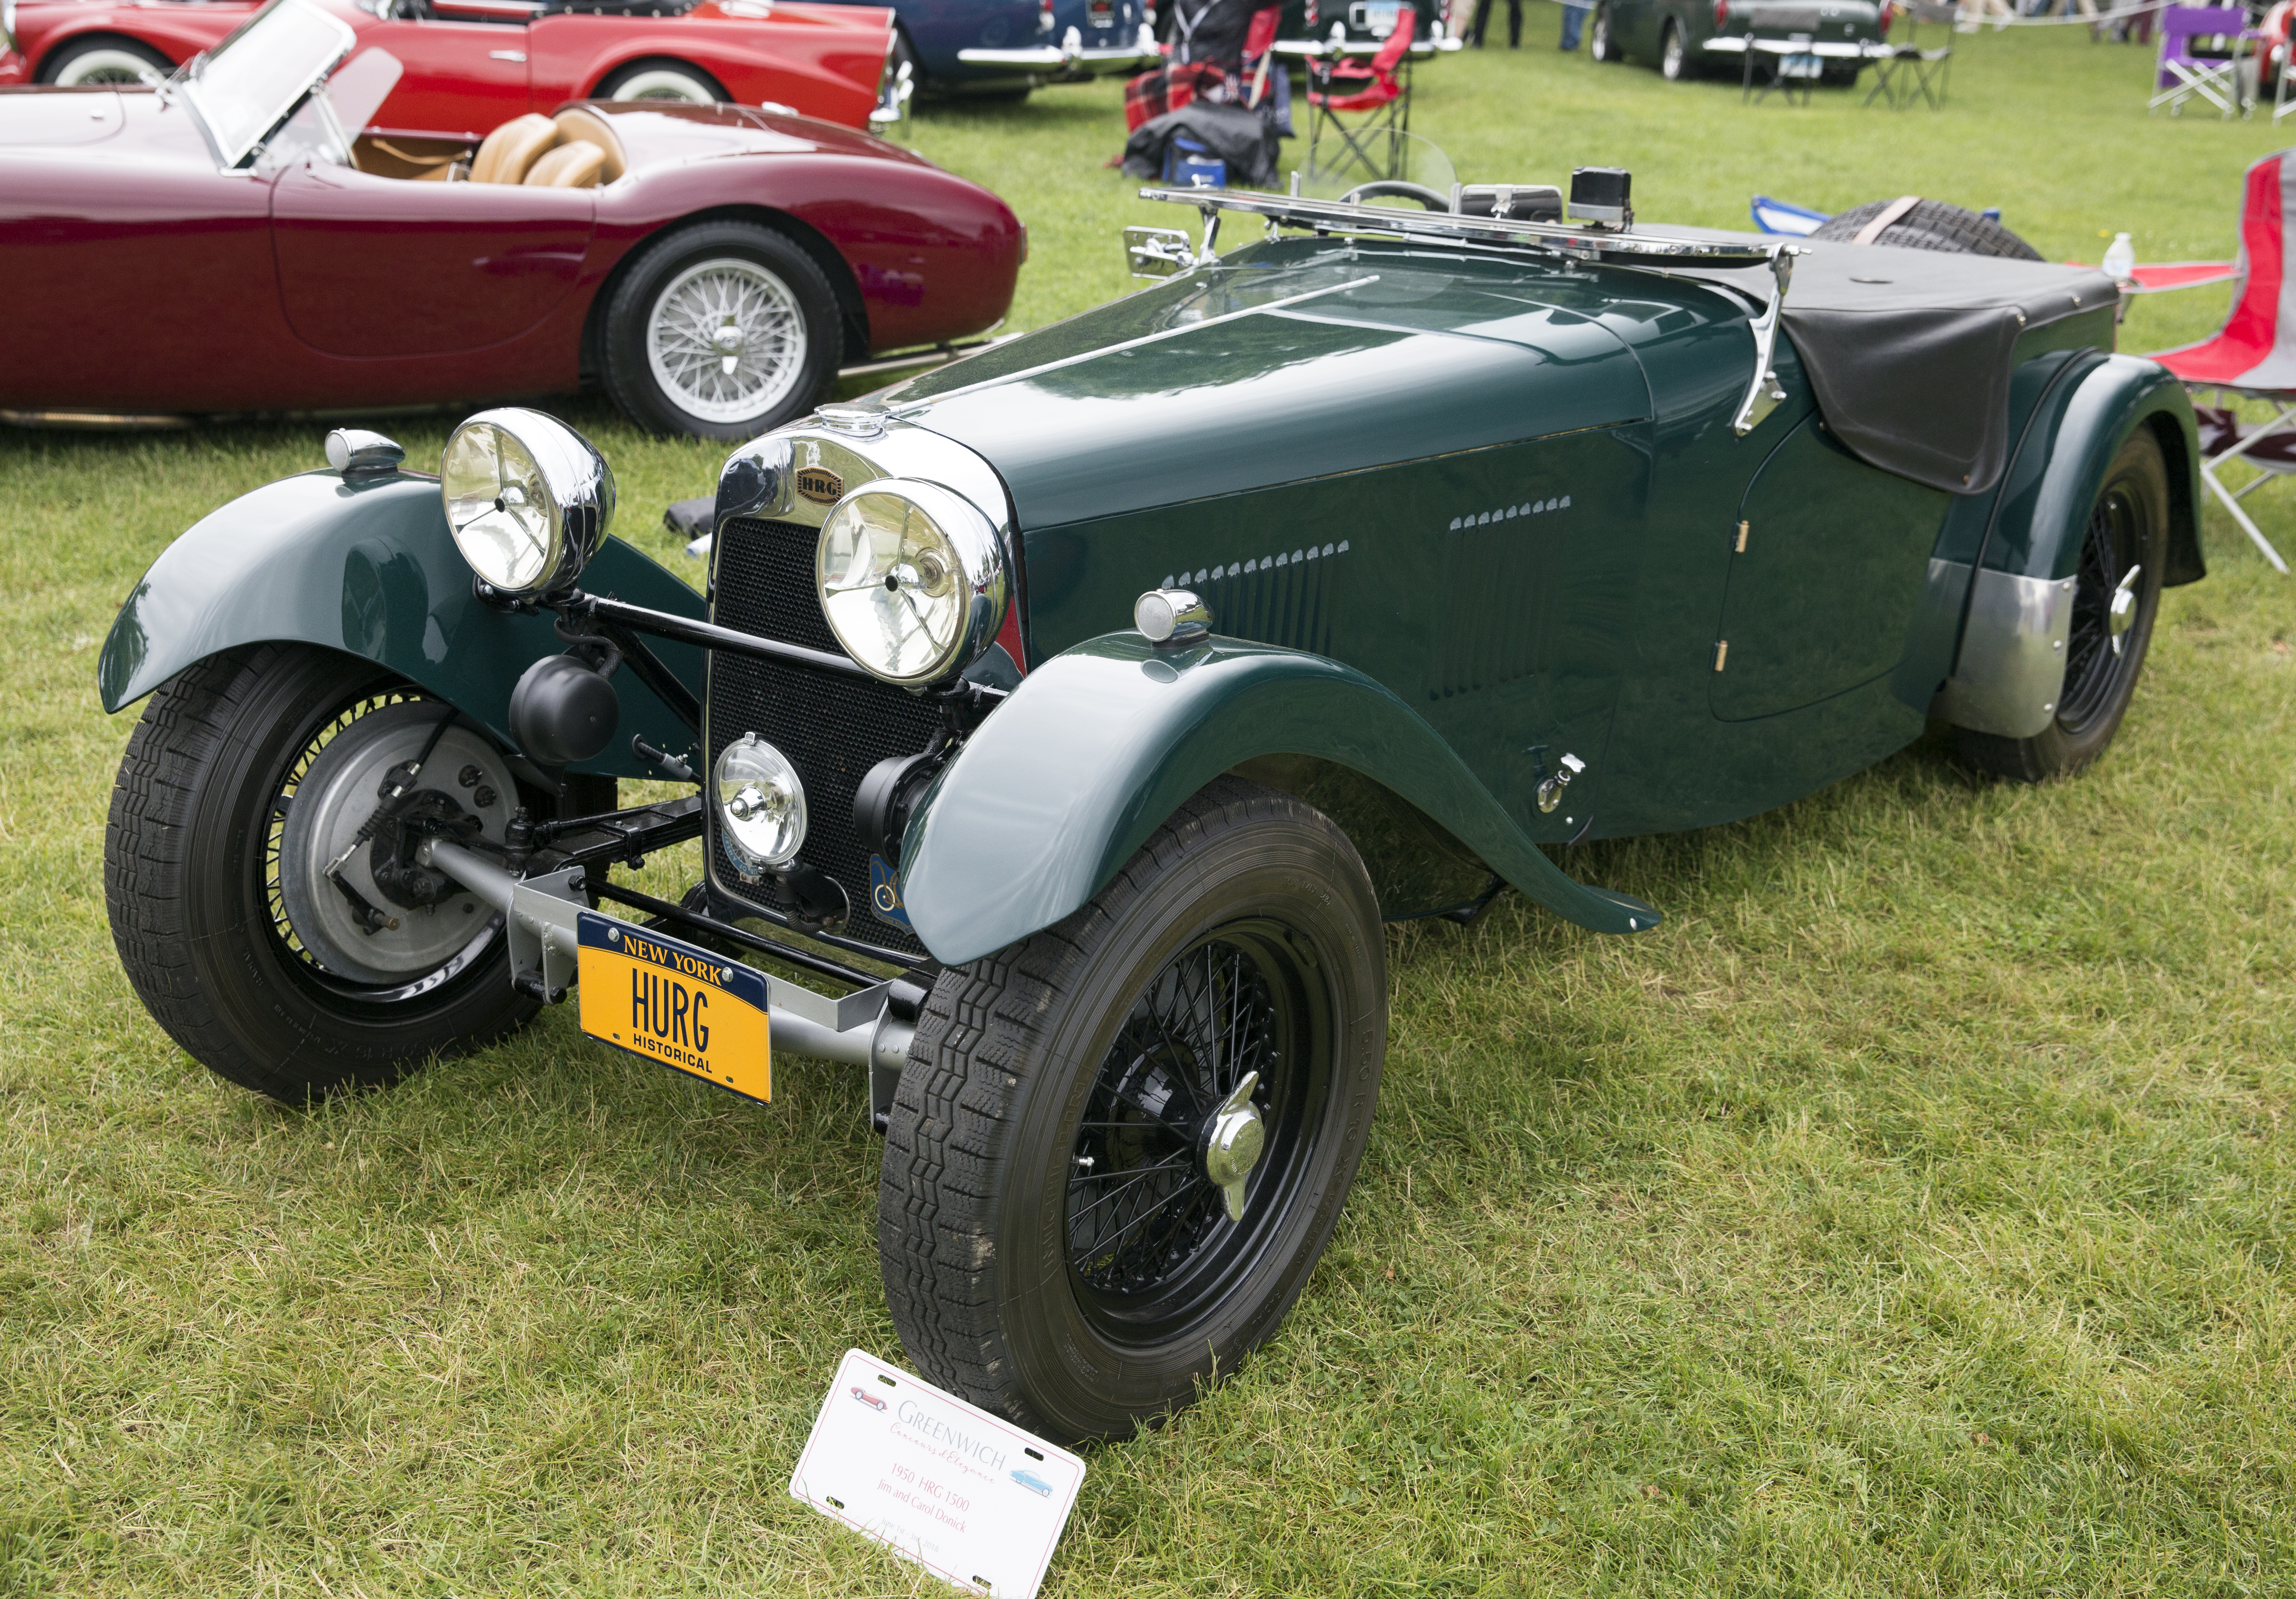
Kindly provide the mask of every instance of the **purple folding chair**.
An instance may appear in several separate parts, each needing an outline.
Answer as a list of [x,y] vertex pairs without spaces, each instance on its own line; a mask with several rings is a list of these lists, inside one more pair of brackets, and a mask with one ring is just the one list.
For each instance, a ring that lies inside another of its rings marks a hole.
[[[2218,106],[2225,119],[2247,109],[2237,67],[2243,45],[2255,37],[2248,29],[2246,12],[2239,6],[2200,7],[2170,5],[2160,11],[2160,44],[2154,94],[2148,103],[2148,114],[2166,103],[2172,116],[2180,115],[2185,101],[2196,95]],[[2229,49],[2222,55],[2200,55],[2194,50],[2196,41],[2221,37],[2228,40]]]

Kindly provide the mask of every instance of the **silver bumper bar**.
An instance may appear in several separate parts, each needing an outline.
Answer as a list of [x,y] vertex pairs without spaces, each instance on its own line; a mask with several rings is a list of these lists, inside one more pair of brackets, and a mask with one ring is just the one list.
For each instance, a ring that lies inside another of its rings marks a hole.
[[[579,914],[591,909],[578,886],[584,874],[579,868],[539,876],[514,878],[499,865],[452,841],[430,839],[417,850],[418,861],[445,872],[506,919],[514,980],[531,973],[545,1000],[556,1003],[574,981],[578,964]],[[879,1073],[897,1076],[906,1057],[914,1025],[896,1015],[890,1002],[890,985],[882,983],[833,999],[769,974],[763,974],[767,988],[770,1037],[774,1050],[872,1068],[873,1090]]]
[[1014,48],[972,48],[959,51],[958,61],[964,65],[1007,67],[1021,71],[1048,73],[1072,79],[1153,65],[1161,60],[1161,51],[1144,25],[1137,40],[1121,45],[1087,47],[1083,44],[1080,28],[1071,27],[1060,43]]

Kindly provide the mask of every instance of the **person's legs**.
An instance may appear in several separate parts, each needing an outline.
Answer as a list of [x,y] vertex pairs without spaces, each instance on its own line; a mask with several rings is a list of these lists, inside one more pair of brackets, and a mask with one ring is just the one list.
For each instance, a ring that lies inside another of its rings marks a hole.
[[1480,49],[1483,45],[1485,29],[1494,0],[1477,0],[1472,21],[1466,35],[1466,41],[1470,47]]
[[1522,0],[1508,0],[1509,49],[1520,48],[1522,21]]
[[1587,14],[1587,6],[1572,0],[1564,0],[1560,46],[1562,51],[1577,51]]

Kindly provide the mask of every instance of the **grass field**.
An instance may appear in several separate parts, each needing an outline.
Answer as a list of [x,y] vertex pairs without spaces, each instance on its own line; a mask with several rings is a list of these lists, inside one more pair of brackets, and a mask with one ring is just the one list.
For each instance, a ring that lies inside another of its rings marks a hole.
[[[1393,933],[1394,1023],[1381,1120],[1341,1234],[1286,1328],[1234,1379],[1160,1434],[1100,1449],[1046,1591],[1057,1595],[2265,1595],[2296,1591],[2296,1143],[2293,585],[2211,512],[2207,582],[2170,593],[2135,710],[2109,758],[2076,782],[2029,790],[1973,780],[1939,738],[1784,812],[1692,836],[1583,850],[1571,869],[1664,907],[1665,928],[1635,943],[1595,938],[1505,899],[1480,925]],[[568,1014],[386,1094],[295,1113],[214,1082],[148,1022],[116,968],[99,876],[108,788],[130,724],[94,702],[95,653],[118,601],[167,540],[223,498],[320,458],[310,425],[122,437],[1,433],[0,919],[0,1595],[900,1595],[935,1586],[788,1499],[784,1482],[840,1350],[900,1357],[873,1260],[877,1144],[857,1074],[786,1061],[771,1109],[745,1108],[580,1040]],[[2092,259],[2124,227],[2147,260],[2229,253],[2240,170],[2276,142],[2269,126],[2144,115],[2148,54],[2066,29],[1963,38],[1949,110],[1892,114],[1830,93],[1801,110],[1555,53],[1554,8],[1533,7],[1534,48],[1454,58],[1420,74],[1415,120],[1474,179],[1557,179],[1574,163],[1629,165],[1645,218],[1739,225],[1756,190],[1828,208],[1909,192],[1988,205],[2051,256]],[[1011,198],[1033,234],[1014,326],[1034,326],[1124,292],[1118,226],[1177,219],[1099,165],[1122,143],[1116,87],[1103,84],[994,111],[928,108],[914,143]],[[665,556],[660,507],[711,483],[718,448],[642,440],[590,401],[571,408],[621,475],[625,532]],[[2132,311],[2127,349],[2198,337],[2223,311],[2210,292]],[[447,417],[390,424],[418,461],[436,453]],[[2296,515],[2265,494],[2266,528],[2296,552]]]

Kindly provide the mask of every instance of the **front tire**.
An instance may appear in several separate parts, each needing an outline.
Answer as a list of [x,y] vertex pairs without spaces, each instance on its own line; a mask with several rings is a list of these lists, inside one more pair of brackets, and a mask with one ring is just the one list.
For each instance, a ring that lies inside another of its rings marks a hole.
[[[384,1086],[430,1059],[476,1048],[523,1024],[537,1008],[512,989],[501,919],[449,885],[426,905],[396,881],[397,900],[377,886],[372,853],[353,854],[341,874],[378,916],[398,924],[365,934],[352,923],[356,902],[332,883],[296,881],[295,854],[333,860],[376,804],[377,766],[415,755],[449,707],[422,696],[369,661],[308,647],[266,645],[224,652],[194,664],[153,694],[130,738],[113,791],[105,843],[105,893],[116,948],[132,986],[161,1028],[195,1059],[230,1082],[298,1106],[343,1090]],[[443,733],[428,766],[447,795],[494,816],[493,837],[519,799],[489,739],[465,722]]]
[[[1030,1429],[1065,1441],[1125,1433],[1185,1404],[1272,1334],[1301,1290],[1332,1231],[1368,1138],[1388,1028],[1383,947],[1376,901],[1357,852],[1331,821],[1293,797],[1223,778],[1181,808],[1091,903],[1056,927],[936,981],[902,1076],[888,1131],[878,1212],[881,1258],[890,1307],[912,1360],[931,1380]],[[1238,1187],[1242,1215],[1232,1222],[1216,1150],[1245,1072],[1258,1071],[1250,1109],[1264,1147]]]
[[[2094,501],[2078,565],[2064,680],[2052,721],[2040,733],[2024,739],[1959,729],[1956,740],[1964,761],[1984,772],[2010,780],[2034,782],[2078,771],[2101,756],[2115,735],[2135,691],[2157,614],[2168,557],[2169,477],[2161,445],[2151,428],[2140,425],[2117,454]],[[2135,609],[2116,638],[2112,598],[2132,566],[2141,568],[2131,588]]]
[[136,87],[166,78],[175,70],[175,63],[159,51],[136,41],[120,37],[102,37],[79,40],[58,49],[42,65],[38,81],[64,87],[109,85]]
[[818,263],[787,235],[758,224],[719,220],[677,229],[646,247],[613,291],[605,323],[603,375],[609,395],[632,421],[651,431],[734,440],[750,439],[808,411],[831,390],[842,353],[842,326],[834,293]]

